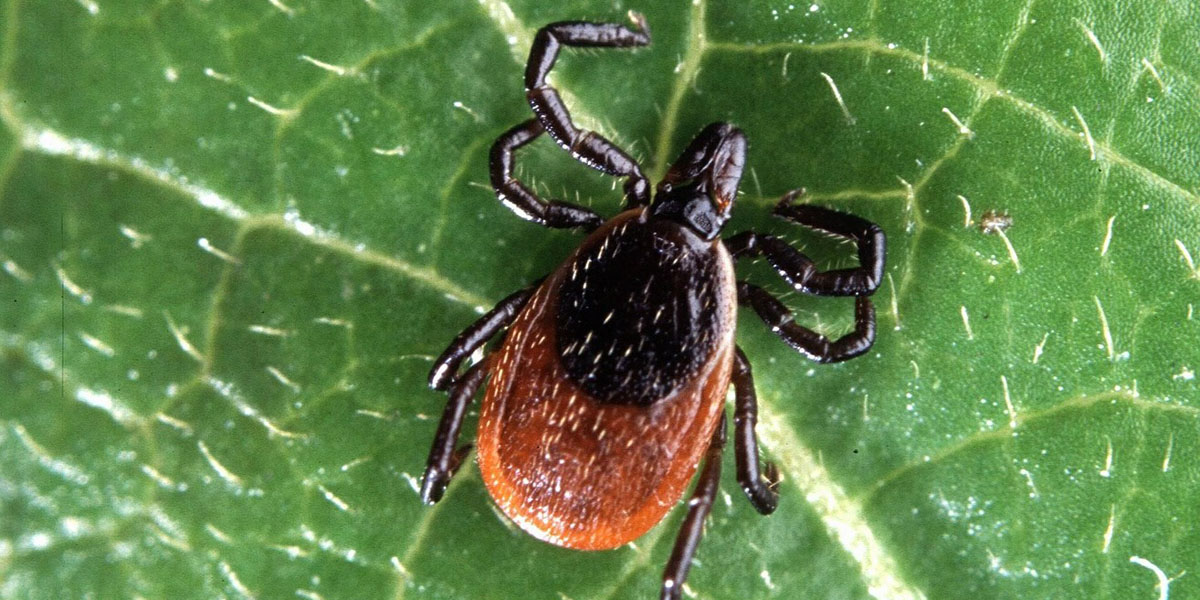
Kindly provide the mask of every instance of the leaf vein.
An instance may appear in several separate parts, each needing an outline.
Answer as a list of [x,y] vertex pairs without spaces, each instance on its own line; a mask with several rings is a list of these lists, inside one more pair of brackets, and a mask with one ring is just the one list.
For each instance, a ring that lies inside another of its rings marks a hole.
[[984,443],[1012,438],[1020,427],[1076,409],[1084,409],[1107,402],[1111,404],[1121,402],[1146,411],[1157,410],[1180,413],[1200,420],[1200,408],[1160,401],[1145,400],[1128,391],[1112,391],[1075,397],[1043,410],[1020,412],[1013,417],[1014,426],[1007,426],[993,430],[977,431],[942,449],[927,460],[923,458],[901,465],[883,476],[858,497],[864,505],[872,503],[887,486],[917,469],[937,464]]
[[661,179],[669,164],[671,143],[676,129],[684,95],[698,74],[703,57],[709,47],[705,32],[706,26],[706,0],[697,0],[691,4],[688,34],[689,41],[682,65],[677,71],[667,106],[662,117],[658,139],[655,145],[654,156],[651,171],[653,180]]

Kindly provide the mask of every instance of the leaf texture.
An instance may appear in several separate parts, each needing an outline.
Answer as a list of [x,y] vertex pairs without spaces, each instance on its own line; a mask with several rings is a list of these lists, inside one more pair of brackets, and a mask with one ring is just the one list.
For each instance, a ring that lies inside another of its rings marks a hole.
[[[623,21],[629,8],[646,14],[655,39],[649,49],[565,51],[553,75],[578,121],[622,143],[656,177],[700,128],[717,119],[735,122],[750,138],[748,169],[731,232],[752,228],[785,236],[827,267],[852,265],[852,249],[769,217],[783,192],[805,186],[809,201],[854,212],[881,224],[890,236],[887,277],[876,297],[881,334],[869,355],[834,366],[809,365],[748,314],[739,321],[739,340],[755,366],[764,453],[785,473],[780,509],[766,519],[753,513],[728,469],[686,593],[695,598],[1200,598],[1200,394],[1197,387],[1200,287],[1200,8],[1185,1],[815,2],[534,2],[529,0],[184,2],[6,0],[0,4],[0,378],[0,596],[30,598],[375,598],[600,600],[654,596],[682,510],[630,547],[603,553],[575,553],[537,542],[498,519],[473,466],[464,469],[435,508],[420,504],[416,487],[444,399],[423,384],[432,359],[456,333],[499,299],[555,267],[579,239],[524,223],[496,202],[487,185],[487,150],[499,132],[530,116],[520,87],[524,58],[537,27],[561,18]],[[541,139],[521,155],[520,172],[544,194],[616,213],[620,189]],[[850,326],[852,302],[791,294],[764,265],[744,265],[740,274],[783,295],[801,322],[835,335]],[[986,234],[979,225],[1001,214],[1012,220],[1005,230]]]

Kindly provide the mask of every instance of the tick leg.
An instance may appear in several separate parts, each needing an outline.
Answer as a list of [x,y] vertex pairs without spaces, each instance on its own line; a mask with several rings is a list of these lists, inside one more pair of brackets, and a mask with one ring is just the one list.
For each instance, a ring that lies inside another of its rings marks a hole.
[[453,385],[433,443],[422,482],[421,493],[422,501],[431,505],[440,500],[450,479],[454,474],[470,449],[470,445],[456,448],[463,418],[467,408],[487,373],[485,366],[489,361],[483,361],[473,366]]
[[542,281],[540,278],[530,286],[518,291],[503,299],[491,310],[461,332],[435,361],[429,376],[429,387],[439,391],[446,391],[456,379],[456,375],[463,360],[484,344],[498,332],[512,323]]
[[689,509],[678,535],[670,558],[664,571],[661,600],[679,600],[682,588],[691,565],[696,550],[703,533],[704,521],[711,510],[719,485],[721,466],[721,453],[725,443],[725,417],[723,413],[714,433],[705,456],[703,469],[688,504]]
[[774,210],[775,215],[796,223],[856,242],[860,267],[819,272],[812,260],[775,236],[747,231],[726,239],[726,246],[736,258],[764,255],[779,274],[798,291],[818,295],[869,295],[876,290],[883,276],[886,242],[884,233],[878,225],[850,214],[812,205],[796,205],[792,202],[803,190],[794,190],[783,197]]
[[777,487],[780,479],[778,471],[773,463],[767,463],[760,474],[758,458],[758,446],[755,431],[757,416],[757,400],[750,363],[739,346],[736,351],[732,376],[736,398],[734,442],[738,480],[749,500],[758,512],[765,515],[771,513],[776,509],[778,498]]
[[578,128],[573,122],[568,110],[556,90],[546,82],[546,75],[552,70],[562,45],[582,47],[629,47],[644,46],[650,44],[650,36],[644,19],[640,14],[630,12],[636,31],[617,24],[573,21],[551,23],[541,28],[535,36],[525,71],[525,85],[527,98],[533,111],[544,128],[557,143],[579,161],[606,174],[627,177],[624,189],[627,207],[646,206],[649,202],[649,184],[636,161],[609,140],[594,132]]
[[865,353],[873,344],[876,328],[874,308],[867,296],[856,296],[855,330],[833,341],[825,336],[795,323],[791,311],[777,299],[761,288],[740,280],[737,285],[739,303],[751,306],[760,318],[782,339],[796,350],[812,360],[823,363],[843,361]]
[[544,201],[512,175],[516,150],[527,144],[543,133],[544,129],[538,119],[532,119],[516,126],[502,134],[492,146],[490,154],[490,177],[493,188],[501,202],[523,219],[552,228],[582,228],[590,232],[603,223],[603,218],[587,208],[559,201]]

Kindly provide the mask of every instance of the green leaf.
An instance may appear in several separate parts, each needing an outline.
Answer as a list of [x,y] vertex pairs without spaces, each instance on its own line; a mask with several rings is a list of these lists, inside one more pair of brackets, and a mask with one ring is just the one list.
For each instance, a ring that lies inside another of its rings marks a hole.
[[[793,353],[750,315],[741,316],[739,339],[755,366],[764,453],[785,473],[780,509],[764,519],[742,497],[729,467],[687,593],[700,598],[1187,598],[1200,596],[1200,403],[1195,372],[1200,369],[1200,169],[1200,9],[1185,1],[947,2],[563,2],[550,9],[533,0],[184,2],[0,2],[0,265],[0,596],[28,598],[519,598],[591,600],[654,597],[682,510],[632,546],[601,553],[576,553],[540,543],[498,519],[473,465],[464,469],[436,508],[422,506],[415,489],[444,399],[423,383],[433,355],[494,301],[554,268],[580,238],[526,224],[496,202],[487,185],[486,151],[499,132],[530,116],[520,88],[524,57],[539,25],[568,17],[622,22],[629,7],[647,15],[655,42],[646,50],[567,51],[553,74],[578,120],[624,144],[656,177],[696,131],[712,120],[732,120],[749,135],[748,173],[731,232],[753,228],[785,235],[827,267],[852,264],[853,250],[768,217],[777,196],[804,185],[809,201],[854,212],[882,224],[889,237],[888,277],[875,297],[881,331],[869,355],[838,365],[813,365]],[[613,184],[541,139],[521,155],[521,172],[547,196],[576,199],[610,215],[620,206]],[[784,295],[799,321],[836,335],[852,322],[849,300]],[[741,274],[778,292],[786,288],[763,265],[744,265]],[[1012,217],[1002,236],[977,227],[988,210]]]

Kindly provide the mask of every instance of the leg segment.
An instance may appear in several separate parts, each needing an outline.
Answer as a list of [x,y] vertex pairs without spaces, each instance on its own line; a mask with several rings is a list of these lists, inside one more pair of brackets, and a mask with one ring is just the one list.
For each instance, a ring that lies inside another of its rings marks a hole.
[[450,392],[450,397],[442,416],[431,450],[422,482],[421,495],[422,501],[431,505],[440,500],[450,479],[454,475],[471,446],[456,447],[464,415],[469,404],[486,375],[488,361],[483,361],[470,368],[461,379],[455,382]]
[[721,453],[725,443],[725,417],[723,413],[705,456],[703,469],[688,504],[689,509],[678,535],[671,555],[663,574],[662,600],[680,600],[682,587],[691,565],[696,550],[703,533],[704,521],[710,512],[719,486],[721,463]]
[[747,231],[725,240],[727,247],[736,258],[764,255],[780,275],[798,291],[818,295],[869,295],[876,290],[883,276],[886,242],[884,233],[878,225],[847,213],[810,205],[796,205],[792,202],[803,192],[796,189],[783,197],[774,210],[775,215],[802,225],[854,241],[857,245],[860,267],[821,272],[817,270],[812,260],[775,236]]
[[429,378],[429,385],[434,390],[445,391],[457,380],[456,375],[463,360],[494,336],[497,332],[511,324],[542,281],[538,280],[531,285],[503,299],[490,311],[460,333],[434,362]]
[[782,339],[796,350],[812,360],[823,363],[840,362],[865,353],[873,343],[876,331],[874,307],[866,296],[856,296],[855,330],[833,341],[825,336],[795,323],[791,311],[777,299],[761,288],[747,282],[742,281],[737,284],[739,302],[751,306],[761,319]]
[[765,515],[773,512],[777,506],[778,496],[777,487],[780,480],[778,471],[773,463],[767,463],[760,474],[758,458],[758,448],[755,430],[757,415],[757,402],[750,362],[739,347],[736,351],[732,379],[735,387],[736,403],[734,422],[735,432],[734,440],[738,480],[749,500],[758,512]]
[[546,75],[553,68],[562,45],[582,47],[631,47],[648,45],[651,39],[644,19],[640,14],[630,13],[637,30],[632,30],[618,24],[571,21],[552,23],[539,29],[532,46],[525,74],[525,85],[527,97],[533,111],[544,128],[557,143],[579,161],[606,174],[627,177],[624,188],[627,207],[643,206],[649,204],[649,184],[636,161],[609,140],[594,132],[580,129],[573,123],[568,110],[556,90],[547,83]]
[[591,231],[603,223],[603,218],[589,209],[564,202],[540,200],[537,195],[513,176],[513,168],[516,150],[527,144],[543,133],[544,129],[538,119],[532,119],[516,126],[502,134],[492,146],[490,154],[490,176],[492,185],[502,203],[526,220],[552,228],[582,228]]

